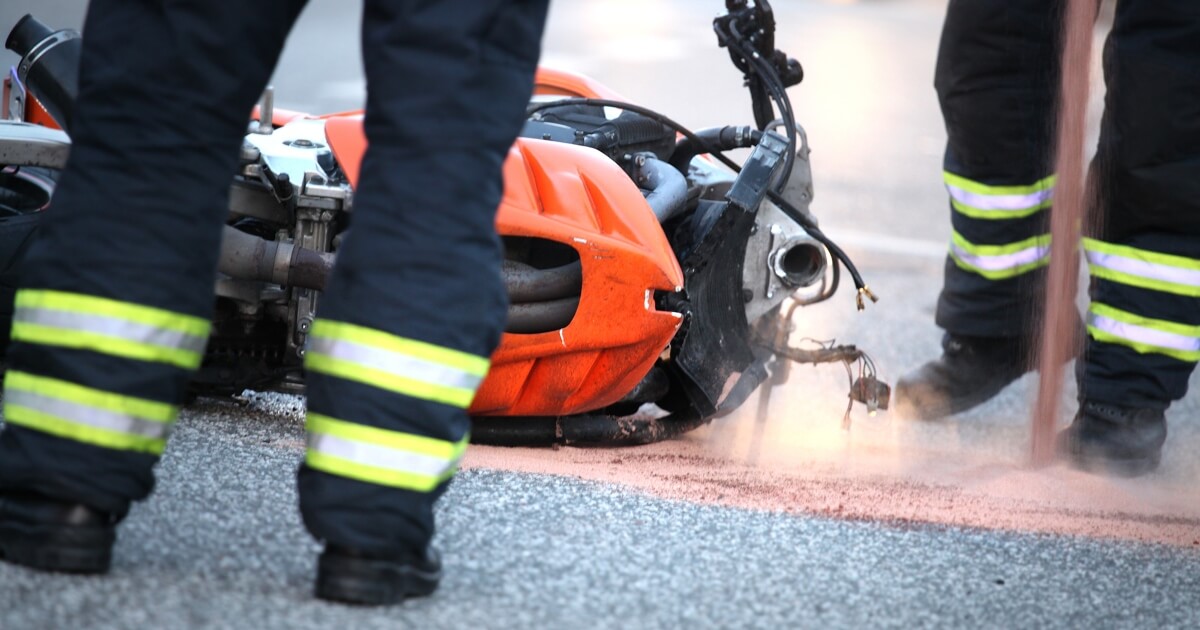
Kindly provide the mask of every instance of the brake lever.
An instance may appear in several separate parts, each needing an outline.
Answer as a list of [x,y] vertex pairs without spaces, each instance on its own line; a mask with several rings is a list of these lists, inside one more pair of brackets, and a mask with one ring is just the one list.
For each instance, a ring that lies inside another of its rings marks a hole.
[[[725,33],[749,43],[754,52],[771,64],[785,88],[801,83],[804,75],[801,63],[775,47],[776,23],[772,9],[768,0],[756,0],[752,7],[747,0],[726,0],[727,14],[716,18],[713,24],[718,33]],[[746,75],[749,86],[754,90],[755,74],[746,59],[737,51],[730,47],[730,55],[735,66]],[[720,46],[726,46],[726,42],[720,41]],[[736,23],[737,29],[733,28]]]

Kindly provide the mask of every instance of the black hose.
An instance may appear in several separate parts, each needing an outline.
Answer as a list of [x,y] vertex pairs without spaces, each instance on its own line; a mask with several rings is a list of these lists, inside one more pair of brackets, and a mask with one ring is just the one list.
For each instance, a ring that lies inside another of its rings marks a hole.
[[679,123],[656,111],[630,103],[608,99],[586,98],[566,98],[558,100],[533,104],[526,109],[527,115],[532,115],[540,111],[552,108],[578,104],[611,107],[631,111],[651,118],[665,124],[694,142],[698,146],[704,147],[704,153],[711,154],[722,163],[736,172],[740,172],[741,167],[718,150],[712,149],[705,140],[699,137],[696,133]]
[[[711,155],[736,173],[741,173],[741,166],[736,163],[691,130],[663,115],[647,108],[615,100],[583,98],[570,98],[531,105],[527,110],[528,114],[558,106],[574,104],[589,104],[626,109],[655,119],[671,127],[699,146],[704,148],[704,152]],[[778,192],[769,190],[767,196],[787,215],[798,224],[805,228],[813,237],[827,247],[833,255],[843,263],[851,275],[857,290],[865,290],[866,285],[856,267],[845,252],[820,231],[815,223],[783,198]]]
[[682,173],[686,174],[691,160],[698,154],[752,147],[762,138],[762,132],[749,126],[727,126],[702,129],[695,132],[695,136],[701,139],[703,143],[698,143],[686,136],[678,142],[670,160],[670,164]]
[[471,418],[472,423],[470,437],[471,443],[498,446],[516,447],[527,446],[544,446],[558,443],[557,428],[557,418],[553,417],[525,416],[480,416]]
[[710,419],[694,413],[674,414],[659,418],[632,416],[614,416],[602,414],[587,414],[559,417],[518,416],[502,417],[481,416],[472,418],[471,439],[472,443],[506,446],[533,446],[557,444],[588,446],[620,446],[643,445],[673,438],[706,424]]
[[730,20],[730,33],[723,32],[719,24],[714,24],[714,29],[721,43],[740,54],[753,69],[777,105],[781,118],[784,122],[788,140],[788,147],[782,172],[774,190],[781,193],[790,177],[798,144],[794,114],[786,88],[771,63],[746,45],[745,38],[737,29],[737,20]]
[[580,296],[582,288],[582,268],[579,260],[562,266],[543,270],[520,262],[506,260],[503,264],[502,273],[503,281],[511,303],[540,302]]
[[517,303],[511,304],[508,310],[508,319],[505,331],[510,333],[525,334],[532,334],[552,331],[562,329],[571,323],[580,302],[579,296],[574,296],[557,300],[528,303]]

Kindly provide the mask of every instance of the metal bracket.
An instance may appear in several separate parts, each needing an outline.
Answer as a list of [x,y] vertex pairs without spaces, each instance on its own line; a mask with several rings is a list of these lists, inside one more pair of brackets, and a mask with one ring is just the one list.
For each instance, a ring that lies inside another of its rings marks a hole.
[[25,121],[27,95],[24,85],[20,80],[14,67],[9,69],[9,76],[5,82],[5,90],[7,97],[7,102],[5,105],[6,115],[6,119],[16,121]]
[[0,164],[5,165],[32,166],[59,169],[65,168],[70,149],[70,139],[65,132],[27,123],[11,121],[0,121]]

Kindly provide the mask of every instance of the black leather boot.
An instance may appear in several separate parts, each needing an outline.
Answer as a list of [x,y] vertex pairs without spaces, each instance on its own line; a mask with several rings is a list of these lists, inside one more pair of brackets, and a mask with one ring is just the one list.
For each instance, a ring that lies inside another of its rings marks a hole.
[[983,403],[997,394],[1005,387],[1031,369],[1017,338],[991,338],[960,336],[947,333],[942,339],[943,355],[900,378],[897,383],[895,393],[895,406],[900,414],[914,419],[933,420],[964,411]]
[[116,519],[106,513],[81,504],[61,501],[33,493],[7,493],[0,493],[0,559],[39,570],[85,574],[100,574],[108,571],[111,560],[111,552],[115,539]]
[[319,558],[315,595],[321,599],[360,605],[386,605],[399,603],[408,598],[431,595],[436,589],[441,579],[441,561],[439,552],[430,545],[422,555],[402,554],[388,556],[374,555],[328,543]]
[[1128,477],[1144,475],[1157,469],[1160,463],[1162,447],[1166,439],[1167,429],[1164,411],[1159,409],[1122,407],[1103,403],[1083,401],[1070,427],[1059,433],[1057,440],[1058,451],[1077,467],[1090,471],[1105,472]]

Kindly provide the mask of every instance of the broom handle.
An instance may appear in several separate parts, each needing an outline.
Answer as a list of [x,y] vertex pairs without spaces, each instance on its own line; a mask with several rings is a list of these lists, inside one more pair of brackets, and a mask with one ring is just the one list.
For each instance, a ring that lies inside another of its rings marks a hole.
[[1039,371],[1040,377],[1032,423],[1031,450],[1033,464],[1039,466],[1049,464],[1054,458],[1055,429],[1064,377],[1064,365],[1070,358],[1075,346],[1074,325],[1077,317],[1075,306],[1079,268],[1079,247],[1081,227],[1086,219],[1084,171],[1084,144],[1093,30],[1098,8],[1098,0],[1067,0],[1063,26],[1064,30],[1061,73],[1054,201],[1050,224],[1051,237],[1050,258],[1046,287]]

